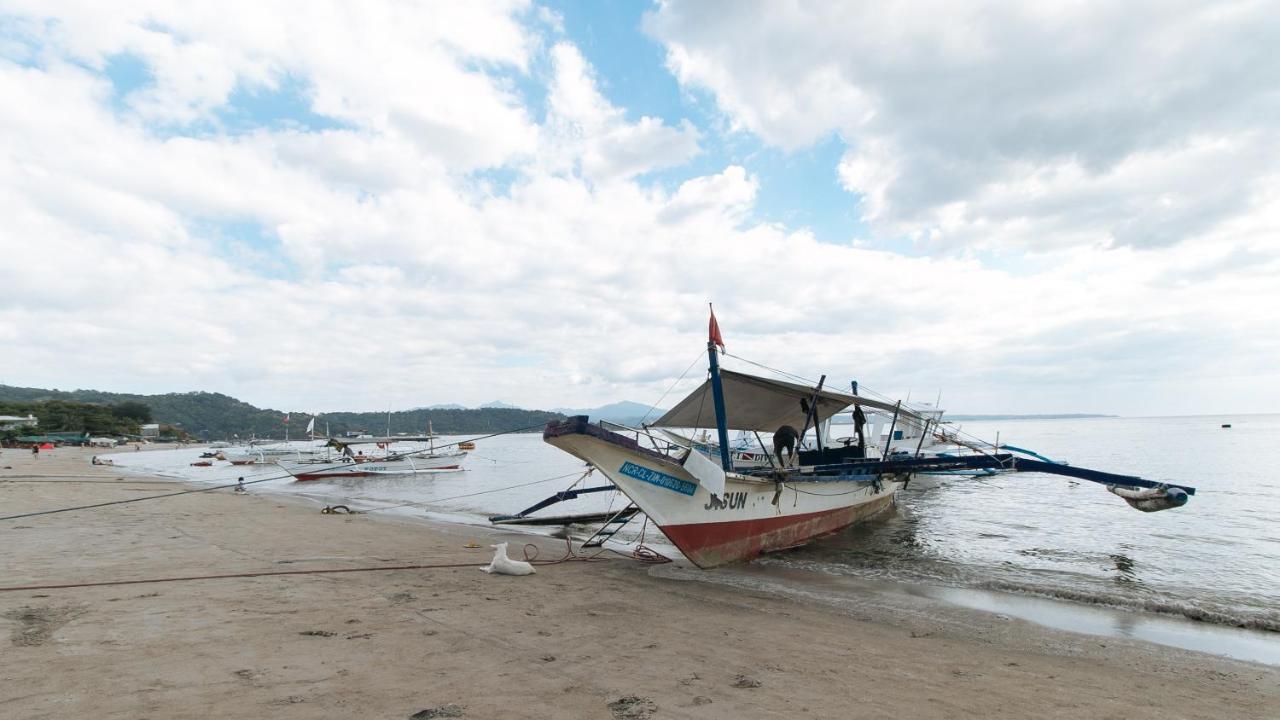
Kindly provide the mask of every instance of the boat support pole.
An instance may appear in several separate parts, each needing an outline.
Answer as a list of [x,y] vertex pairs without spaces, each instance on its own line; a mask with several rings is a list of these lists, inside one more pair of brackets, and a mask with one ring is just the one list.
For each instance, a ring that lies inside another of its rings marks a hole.
[[777,468],[772,457],[769,452],[768,452],[764,443],[758,432],[753,430],[753,433],[760,447],[762,452],[768,461],[771,469],[776,470]]
[[919,457],[921,452],[924,440],[929,431],[931,418],[926,418],[924,424],[914,457]]
[[819,451],[823,451],[823,445],[821,437],[822,433],[819,427],[820,423],[816,423],[817,412],[823,386],[827,375],[823,374],[820,379],[810,398],[808,411],[806,415],[804,426],[800,433],[798,442],[802,442],[805,435],[812,425],[815,429],[815,438],[817,447]]
[[725,472],[732,472],[732,464],[728,440],[726,415],[723,391],[718,362],[716,347],[714,341],[708,341],[709,363],[713,395],[713,399],[722,466]]
[[891,446],[898,416],[901,405],[900,399],[895,406],[894,412],[886,441],[886,445],[882,454],[882,458],[887,459],[889,455],[889,450]]

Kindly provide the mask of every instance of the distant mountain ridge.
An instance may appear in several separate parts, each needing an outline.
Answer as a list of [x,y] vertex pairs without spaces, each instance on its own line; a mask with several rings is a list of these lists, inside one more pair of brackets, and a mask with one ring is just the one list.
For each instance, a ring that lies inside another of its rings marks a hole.
[[[126,402],[140,402],[148,407],[155,422],[179,426],[189,434],[208,439],[261,437],[282,438],[286,432],[285,416],[289,417],[288,430],[292,437],[301,437],[313,416],[309,413],[260,408],[220,393],[196,392],[149,395],[107,392],[81,389],[68,391],[0,385],[0,402],[34,402],[60,400],[116,406]],[[533,431],[563,416],[553,412],[524,410],[509,406],[476,409],[424,408],[389,413],[383,412],[362,413],[348,412],[326,413],[316,418],[316,431],[337,435],[352,431],[385,432],[389,426],[392,433],[422,433],[431,425],[435,432],[445,434],[481,434],[516,430]],[[59,428],[40,428],[46,431],[53,431]]]
[[1066,419],[1110,418],[1119,416],[1104,414],[1074,413],[1062,413],[1060,414],[967,414],[945,415],[943,420],[962,421],[1014,420]]
[[[282,437],[285,429],[284,416],[290,415],[289,431],[293,437],[301,436],[312,415],[302,412],[259,408],[224,394],[201,391],[152,395],[117,393],[83,389],[68,391],[0,385],[0,402],[34,402],[56,400],[113,405],[130,402],[141,402],[149,407],[155,422],[176,425],[195,436],[219,439],[232,436]],[[551,411],[526,410],[505,402],[495,400],[473,410],[457,404],[439,404],[390,413],[390,432],[420,433],[425,431],[429,422],[436,433],[455,434],[499,432],[518,428],[535,429],[552,420],[574,415],[588,415],[593,422],[601,420],[633,426],[660,418],[667,410],[631,401],[621,401],[593,408],[557,408]],[[387,412],[330,412],[318,416],[316,430],[323,433],[327,423],[330,433],[337,434],[353,431],[386,432],[388,424]],[[980,421],[1107,418],[1115,415],[1079,413],[1053,414],[947,414],[943,419],[953,421]],[[846,424],[852,421],[846,412],[833,417],[834,424]]]
[[552,411],[566,416],[583,415],[589,416],[593,421],[600,420],[629,425],[638,425],[643,421],[649,422],[663,415],[667,410],[631,401],[621,401],[594,408],[585,409],[565,408],[557,408]]
[[[1115,415],[1078,413],[1064,413],[1060,414],[944,414],[943,422],[986,421],[1013,420],[1036,420],[1104,418],[1119,417]],[[841,413],[832,417],[832,423],[839,425],[852,424],[852,419],[848,413]]]

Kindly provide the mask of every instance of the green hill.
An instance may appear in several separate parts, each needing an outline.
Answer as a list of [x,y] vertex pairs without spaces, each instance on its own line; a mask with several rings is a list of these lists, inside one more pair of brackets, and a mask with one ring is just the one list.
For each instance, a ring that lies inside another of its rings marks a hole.
[[[58,401],[116,407],[128,403],[141,403],[150,409],[151,421],[180,427],[188,433],[204,439],[246,438],[251,436],[283,438],[285,411],[259,408],[221,393],[198,392],[143,395],[84,390],[63,391],[0,385],[0,403],[40,403]],[[419,409],[390,413],[390,429],[392,433],[423,433],[430,422],[435,432],[443,434],[482,434],[526,428],[540,428],[549,421],[563,417],[557,413],[504,408],[471,409]],[[326,425],[334,435],[359,430],[379,434],[386,431],[388,423],[387,413],[358,413],[339,412],[326,414],[317,418],[316,431],[323,432]],[[289,429],[292,437],[301,437],[312,415],[291,411]],[[50,432],[63,428],[47,427],[43,420],[39,429]]]

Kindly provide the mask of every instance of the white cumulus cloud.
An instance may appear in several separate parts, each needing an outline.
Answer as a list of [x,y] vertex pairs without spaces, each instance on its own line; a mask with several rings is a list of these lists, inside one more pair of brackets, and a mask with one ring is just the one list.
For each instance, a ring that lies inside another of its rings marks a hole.
[[[981,13],[942,5],[881,11],[823,4],[662,4],[649,22],[680,82],[712,91],[732,126],[784,148],[800,148],[834,132],[849,144],[839,175],[858,194],[876,233],[964,251],[934,254],[869,242],[857,247],[822,244],[806,231],[752,219],[767,182],[751,155],[697,166],[726,128],[647,116],[602,93],[603,80],[550,12],[526,3],[275,3],[226,7],[125,1],[111,5],[7,2],[0,67],[0,383],[145,392],[209,389],[292,410],[370,409],[501,399],[531,407],[582,407],[626,398],[654,402],[688,366],[686,386],[701,379],[708,301],[714,301],[730,351],[805,375],[855,379],[892,393],[945,391],[953,408],[974,411],[1183,412],[1274,408],[1280,389],[1275,373],[1280,195],[1270,126],[1253,119],[1275,99],[1249,74],[1221,84],[1224,67],[1267,69],[1253,40],[1269,26],[1248,4],[1186,13],[1236,38],[1230,53],[1183,18],[1084,4],[1062,10],[993,6]],[[315,117],[276,122],[234,113],[272,92]],[[127,56],[146,70],[137,87],[117,87],[107,70]]]
[[839,175],[878,234],[930,243],[930,247],[1031,249],[1098,244],[1162,247],[1190,240],[1234,218],[1267,212],[1257,195],[1277,178],[1280,54],[1274,52],[1280,17],[1268,2],[1200,2],[956,3],[692,2],[665,0],[649,18],[649,31],[667,46],[667,64],[684,85],[708,90],[734,125],[782,148],[799,149],[835,132],[848,146]]

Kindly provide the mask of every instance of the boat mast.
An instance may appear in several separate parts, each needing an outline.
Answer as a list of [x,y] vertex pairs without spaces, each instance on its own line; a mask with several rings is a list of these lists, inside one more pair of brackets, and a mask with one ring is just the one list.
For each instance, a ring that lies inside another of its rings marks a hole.
[[718,362],[716,346],[714,341],[708,341],[708,350],[713,399],[722,466],[726,472],[732,471],[732,465],[729,447],[723,391]]
[[723,348],[723,340],[714,313],[713,306],[709,303],[710,314],[708,347],[709,365],[713,395],[713,400],[722,466],[725,472],[732,472],[732,463],[728,441],[727,424],[723,390],[717,355],[717,345]]

